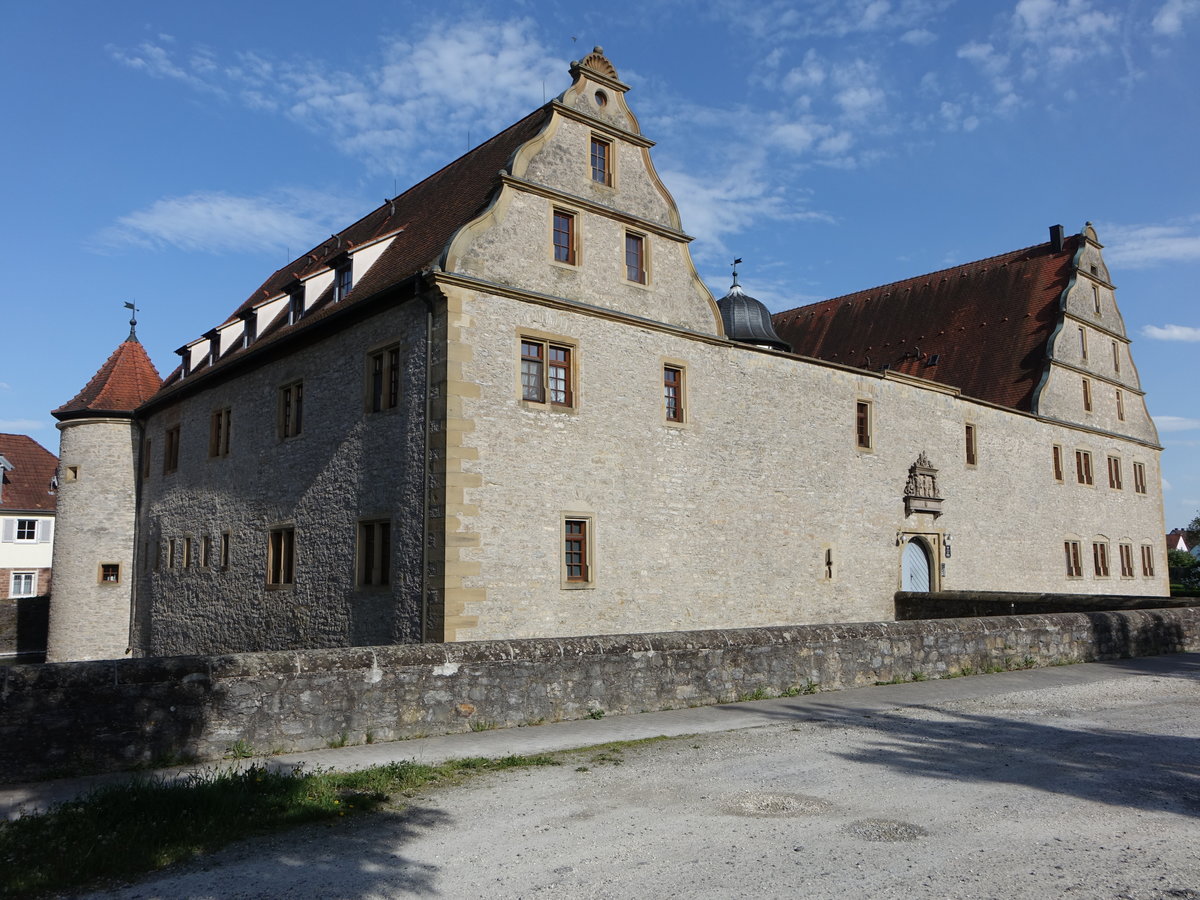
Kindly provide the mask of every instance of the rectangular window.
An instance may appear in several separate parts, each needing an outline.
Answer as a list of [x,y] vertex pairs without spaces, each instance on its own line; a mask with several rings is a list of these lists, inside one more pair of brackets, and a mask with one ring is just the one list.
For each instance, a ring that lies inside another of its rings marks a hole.
[[290,325],[300,321],[304,314],[305,302],[305,290],[302,284],[290,292],[288,296],[288,324]]
[[188,536],[183,538],[182,545],[182,568],[191,568],[193,558],[192,550],[193,548],[193,542],[192,537]]
[[1091,452],[1078,449],[1075,453],[1076,460],[1077,478],[1078,483],[1088,485],[1094,484],[1092,468]]
[[37,519],[16,519],[16,542],[21,543],[33,543],[37,541]]
[[299,435],[302,429],[303,401],[303,382],[296,382],[279,389],[278,420],[278,430],[281,438],[287,438]]
[[1062,448],[1058,445],[1053,445],[1053,464],[1054,478],[1056,482],[1061,482],[1064,480]]
[[859,449],[871,449],[873,445],[872,434],[871,403],[859,400],[856,404],[856,444]]
[[1108,547],[1107,543],[1099,542],[1093,542],[1093,552],[1094,572],[1097,577],[1109,577]]
[[1155,573],[1154,568],[1154,548],[1149,545],[1143,545],[1141,548],[1142,573],[1144,577],[1153,577]]
[[1110,456],[1107,458],[1108,476],[1110,489],[1121,490],[1123,486],[1121,468],[1121,460],[1117,457]]
[[1100,287],[1097,285],[1093,285],[1093,293],[1094,311],[1097,316],[1102,314],[1101,300]]
[[167,546],[167,569],[173,569],[176,564],[176,542],[174,538],[169,538]]
[[9,596],[13,598],[34,596],[36,592],[37,572],[13,572],[11,578],[10,591]]
[[231,410],[226,408],[212,412],[210,420],[209,458],[229,456]]
[[965,429],[965,455],[966,465],[973,467],[977,465],[976,427],[972,424],[966,424]]
[[1066,574],[1068,578],[1075,578],[1082,577],[1081,550],[1079,541],[1065,541],[1064,546],[1066,561]]
[[1088,353],[1087,336],[1086,331],[1083,327],[1079,327],[1078,331],[1080,344],[1081,359],[1086,362],[1088,358]]
[[230,563],[230,554],[231,534],[227,530],[220,535],[219,554],[219,563],[222,570],[228,570]]
[[684,419],[683,373],[681,368],[672,366],[664,366],[664,393],[665,415],[668,421],[682,423]]
[[559,210],[554,210],[553,219],[553,241],[554,257],[556,261],[572,265],[576,265],[575,218],[573,214]]
[[611,186],[612,182],[611,154],[612,146],[610,142],[594,136],[591,139],[591,151],[590,155],[592,179],[595,183]]
[[368,359],[368,387],[367,408],[368,412],[377,412],[398,407],[400,387],[400,353],[399,344],[370,353]]
[[212,540],[211,535],[204,535],[201,540],[201,546],[200,565],[204,568],[209,568],[212,564]]
[[268,561],[267,584],[275,587],[294,585],[294,527],[281,527],[268,531]]
[[643,236],[626,232],[625,243],[625,258],[627,273],[627,280],[642,284],[648,283],[645,263],[645,242]]
[[1083,408],[1087,412],[1092,412],[1092,403],[1091,384],[1089,379],[1083,377],[1082,382],[1082,388]]
[[1121,572],[1121,577],[1126,578],[1130,578],[1134,577],[1134,565],[1131,544],[1123,543],[1119,545],[1119,553]]
[[120,582],[120,563],[101,563],[99,569],[99,575],[98,580],[102,583],[110,583],[114,584]]
[[572,348],[552,342],[521,338],[521,381],[522,399],[531,402],[545,403],[548,397],[552,406],[573,407]]
[[180,444],[180,426],[176,425],[165,430],[164,441],[164,455],[163,470],[164,474],[175,472],[178,467]]
[[1122,390],[1118,389],[1115,392],[1116,407],[1118,420],[1123,421],[1125,420],[1125,414],[1123,394]]
[[1115,372],[1119,374],[1121,370],[1120,354],[1118,342],[1114,340],[1111,342],[1113,365]]
[[352,262],[348,262],[334,269],[333,299],[333,303],[342,302],[350,292],[353,284],[352,271]]
[[564,569],[567,582],[574,583],[585,583],[590,581],[590,564],[588,550],[588,519],[566,518],[564,522]]
[[1145,467],[1143,463],[1137,462],[1133,462],[1134,489],[1136,493],[1145,494],[1146,488]]
[[385,586],[389,584],[391,556],[390,529],[390,521],[359,522],[358,545],[358,586]]

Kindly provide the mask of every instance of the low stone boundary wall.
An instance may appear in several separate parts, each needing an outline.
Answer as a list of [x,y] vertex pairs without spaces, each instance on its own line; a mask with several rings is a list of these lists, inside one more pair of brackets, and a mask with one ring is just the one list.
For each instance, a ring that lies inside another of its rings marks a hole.
[[1200,606],[1200,597],[1169,597],[1155,596],[966,591],[943,591],[939,592],[896,592],[895,597],[895,618],[900,621],[967,617],[1174,608]]
[[0,780],[11,781],[223,757],[235,753],[270,753],[497,727],[728,702],[739,698],[838,689],[917,677],[937,678],[956,673],[1200,650],[1200,608],[827,625],[224,655],[0,667]]

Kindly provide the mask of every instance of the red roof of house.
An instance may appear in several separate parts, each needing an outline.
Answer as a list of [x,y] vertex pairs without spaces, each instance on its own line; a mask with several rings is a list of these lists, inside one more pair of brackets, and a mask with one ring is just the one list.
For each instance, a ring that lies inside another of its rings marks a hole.
[[782,312],[771,317],[777,333],[798,354],[876,371],[884,368],[956,387],[965,395],[1021,411],[1032,411],[1033,395],[1047,363],[1048,341],[1060,318],[1060,298],[1072,275],[1074,256],[1082,237],[1069,235],[1058,252],[1047,243]]
[[0,455],[12,465],[11,469],[0,472],[3,479],[3,486],[0,490],[0,509],[8,511],[54,511],[56,506],[56,494],[51,491],[51,483],[58,465],[58,458],[27,435],[16,434],[0,434]]
[[[396,285],[439,261],[442,253],[456,232],[487,208],[501,183],[501,172],[507,169],[516,150],[540,132],[551,115],[549,104],[537,110],[383,205],[278,271],[225,320],[226,325],[256,305],[282,294],[290,284],[326,269],[348,251],[395,233],[393,241],[367,272],[355,272],[352,290],[339,304],[331,304],[332,286],[321,297],[306,297],[306,312],[301,321],[288,325],[286,308],[272,321],[257,321],[257,338],[248,349],[237,342],[220,357],[217,367],[324,319],[335,310],[342,309]],[[165,379],[162,392],[169,392],[184,381],[178,368]],[[212,365],[207,359],[192,368],[193,376]]]
[[158,391],[162,381],[140,342],[131,337],[121,344],[82,390],[69,402],[52,411],[52,415],[61,420],[101,414],[130,413]]

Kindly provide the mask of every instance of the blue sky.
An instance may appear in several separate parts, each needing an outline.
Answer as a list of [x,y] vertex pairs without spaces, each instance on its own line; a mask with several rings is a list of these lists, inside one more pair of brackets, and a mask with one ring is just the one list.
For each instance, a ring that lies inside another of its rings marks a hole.
[[664,180],[677,197],[700,272],[718,297],[728,286],[728,260],[741,255],[744,287],[777,310],[1043,242],[1052,223],[1076,232],[1091,219],[1103,240],[1144,388],[1165,445],[1167,526],[1182,525],[1200,510],[1198,361],[1200,341],[1200,0],[1006,0],[810,0],[806,2],[505,3],[315,2],[97,3],[44,1],[9,7],[0,39],[9,138],[0,144],[0,238],[18,275],[0,302],[0,430],[26,432],[57,450],[50,409],[71,398],[127,333],[125,300],[141,307],[139,335],[163,375],[175,366],[174,349],[226,318],[273,270],[567,87],[567,64],[600,43],[633,90],[630,97]]

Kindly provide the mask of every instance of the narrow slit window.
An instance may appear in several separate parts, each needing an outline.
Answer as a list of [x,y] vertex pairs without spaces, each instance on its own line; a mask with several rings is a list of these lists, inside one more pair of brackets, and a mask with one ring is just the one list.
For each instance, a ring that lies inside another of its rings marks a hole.
[[1121,370],[1120,349],[1117,341],[1112,341],[1111,343],[1114,372],[1119,374]]
[[1081,358],[1084,362],[1088,360],[1088,347],[1086,330],[1082,327],[1079,327],[1078,331],[1079,337]]
[[871,406],[870,402],[860,401],[856,403],[856,446],[861,449],[871,449],[873,445],[872,433]]
[[1124,395],[1122,390],[1116,388],[1115,395],[1115,401],[1118,421],[1125,421],[1125,414]]
[[1062,448],[1058,445],[1053,445],[1053,466],[1054,478],[1056,482],[1063,482],[1064,478],[1063,469],[1063,461]]
[[973,467],[977,465],[977,438],[976,427],[972,424],[965,425],[965,455],[966,465]]
[[1083,409],[1087,412],[1091,412],[1093,407],[1092,402],[1091,383],[1089,379],[1083,377],[1082,382],[1082,391]]
[[380,521],[360,522],[359,527],[358,581],[359,586],[366,587],[374,586],[378,587],[387,586],[390,581],[391,547],[390,521]]
[[683,386],[683,373],[680,368],[672,366],[664,366],[664,395],[665,413],[667,421],[679,423],[684,421]]

